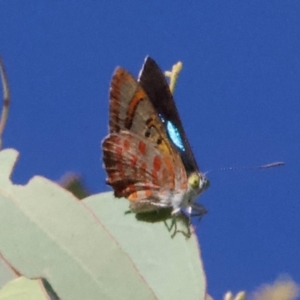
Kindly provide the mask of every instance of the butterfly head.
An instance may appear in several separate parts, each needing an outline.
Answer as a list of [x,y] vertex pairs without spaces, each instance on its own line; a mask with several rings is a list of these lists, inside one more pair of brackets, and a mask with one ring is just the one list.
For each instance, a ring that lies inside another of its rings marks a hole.
[[178,199],[181,201],[173,201],[173,208],[172,215],[176,214],[183,208],[187,209],[188,214],[191,214],[192,208],[194,204],[195,201],[200,194],[209,187],[209,181],[205,176],[205,175],[199,172],[192,172],[188,177],[187,184],[187,188],[184,194],[183,198]]
[[188,178],[188,185],[189,189],[194,191],[197,196],[201,194],[202,192],[208,188],[210,184],[209,180],[205,177],[205,175],[201,173],[194,172],[190,174]]
[[208,188],[210,184],[209,180],[205,177],[205,175],[199,172],[192,172],[188,177],[188,187],[185,198],[185,201],[183,201],[183,206],[191,207],[191,206],[195,201],[197,197],[201,194]]

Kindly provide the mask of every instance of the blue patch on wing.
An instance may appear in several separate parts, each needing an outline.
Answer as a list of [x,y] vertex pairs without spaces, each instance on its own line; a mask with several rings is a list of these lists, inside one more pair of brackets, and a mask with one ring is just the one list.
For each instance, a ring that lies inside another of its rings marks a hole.
[[172,141],[181,151],[185,151],[185,148],[179,132],[177,128],[171,123],[173,122],[167,121],[167,131],[169,135],[169,136]]
[[168,121],[166,122],[164,118],[161,114],[158,114],[162,122],[162,123],[167,124],[166,126],[168,135],[171,140],[181,151],[185,151],[185,148],[182,139],[178,130],[174,124],[170,121]]

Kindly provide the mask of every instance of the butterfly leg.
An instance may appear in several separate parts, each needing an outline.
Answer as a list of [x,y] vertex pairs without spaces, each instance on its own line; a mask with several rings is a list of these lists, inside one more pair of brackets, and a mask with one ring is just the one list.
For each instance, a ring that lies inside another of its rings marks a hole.
[[[192,224],[191,219],[192,217],[196,217],[198,218],[198,222],[194,229],[193,228],[193,232],[195,232],[203,216],[208,212],[206,208],[202,205],[197,203],[193,203],[192,205],[188,207],[186,212],[183,211],[177,212],[173,210],[172,213],[172,221],[170,226],[168,226],[165,221],[165,224],[169,231],[172,231],[173,227],[175,228],[173,234],[171,235],[172,239],[176,234],[176,233],[180,232],[187,238],[189,238],[192,234],[190,225],[191,226]],[[179,221],[183,222],[187,229],[187,231],[185,231],[177,229],[177,222]]]
[[[181,233],[187,238],[189,238],[191,235],[189,218],[184,214],[181,211],[180,213],[175,215],[173,214],[172,213],[171,219],[171,223],[169,226],[166,220],[165,219],[164,223],[167,228],[169,232],[172,232],[173,228],[175,229],[171,235],[171,238],[174,238],[177,233]],[[185,227],[186,227],[186,231],[182,230],[183,229],[178,229],[178,222],[182,222]]]
[[208,210],[202,205],[198,203],[193,203],[192,208],[192,214],[191,212],[190,217],[197,217],[198,219],[197,223],[194,227],[193,231],[196,232],[197,229],[203,216],[208,213]]
[[169,232],[172,232],[174,226],[174,230],[172,234],[171,233],[171,238],[174,238],[177,232],[178,232],[177,227],[177,221],[175,216],[172,216],[171,218],[171,222],[170,226],[166,220],[164,220],[164,223],[166,227]]
[[192,208],[191,217],[199,217],[200,220],[204,215],[208,213],[208,210],[201,204],[197,203],[193,203],[191,207]]

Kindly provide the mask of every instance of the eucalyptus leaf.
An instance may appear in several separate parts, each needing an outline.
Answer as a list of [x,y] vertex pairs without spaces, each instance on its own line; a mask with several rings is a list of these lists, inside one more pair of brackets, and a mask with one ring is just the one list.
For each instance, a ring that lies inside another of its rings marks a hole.
[[[15,150],[5,150],[0,152],[0,252],[8,263],[21,274],[29,278],[43,278],[47,280],[60,299],[90,299],[200,299],[205,299],[206,281],[196,235],[192,234],[188,239],[179,231],[173,239],[165,224],[172,221],[167,213],[162,219],[144,219],[134,214],[125,214],[129,204],[126,199],[115,199],[111,192],[91,196],[81,201],[58,185],[44,178],[36,176],[25,186],[13,185],[9,179],[18,154]],[[178,230],[186,229],[185,222],[178,222]]]
[[82,203],[69,192],[65,190],[58,185],[44,178],[36,176],[25,186],[13,185],[9,179],[12,169],[17,158],[17,152],[13,150],[5,150],[0,152],[0,251],[3,256],[18,272],[29,278],[46,278],[59,297],[63,299],[79,300],[86,299],[156,299],[155,294],[138,271],[128,255],[96,216]]
[[14,270],[12,268],[4,259],[5,258],[0,257],[0,289],[6,284],[10,281],[18,277]]
[[31,280],[24,277],[20,277],[10,282],[6,285],[0,291],[0,300],[4,299],[7,300],[48,300],[50,299],[45,291],[44,287],[41,281],[42,280]]
[[[159,299],[187,299],[191,300],[196,299],[204,299],[206,291],[206,280],[200,255],[200,251],[198,241],[196,235],[192,234],[188,240],[183,234],[177,233],[173,239],[170,233],[165,225],[163,221],[159,222],[147,222],[137,219],[134,214],[124,214],[128,209],[128,200],[124,199],[114,199],[112,192],[91,196],[83,201],[96,215],[106,229],[117,240],[121,247],[128,255],[132,260],[138,271],[153,290]],[[178,224],[180,230],[185,230],[185,223]]]

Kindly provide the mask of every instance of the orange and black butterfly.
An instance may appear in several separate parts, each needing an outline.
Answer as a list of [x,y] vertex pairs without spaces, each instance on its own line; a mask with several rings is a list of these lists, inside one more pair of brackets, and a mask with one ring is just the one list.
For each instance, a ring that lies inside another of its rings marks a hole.
[[130,209],[137,214],[146,213],[166,208],[171,209],[173,215],[178,214],[182,209],[186,209],[189,214],[194,210],[200,214],[207,212],[202,205],[194,203],[196,199],[209,185],[209,180],[200,172],[184,130],[170,89],[163,73],[153,59],[147,56],[138,80],[123,68],[117,68],[111,80],[109,110],[109,134],[102,143],[104,167],[108,175],[107,182],[114,190],[115,197],[126,197],[130,202]]

